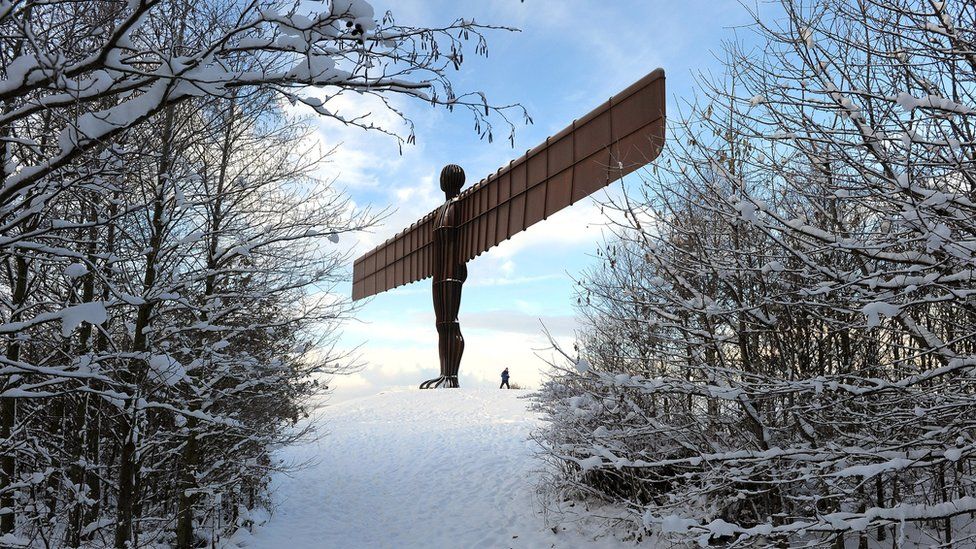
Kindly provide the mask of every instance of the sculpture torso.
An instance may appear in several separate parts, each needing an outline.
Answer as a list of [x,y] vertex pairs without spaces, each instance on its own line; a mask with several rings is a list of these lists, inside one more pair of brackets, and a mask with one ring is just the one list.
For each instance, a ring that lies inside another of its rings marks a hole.
[[433,250],[434,258],[432,278],[434,283],[453,280],[463,282],[465,281],[467,274],[465,263],[460,257],[460,249],[458,240],[459,226],[459,213],[455,199],[449,199],[440,209],[435,220],[433,231]]

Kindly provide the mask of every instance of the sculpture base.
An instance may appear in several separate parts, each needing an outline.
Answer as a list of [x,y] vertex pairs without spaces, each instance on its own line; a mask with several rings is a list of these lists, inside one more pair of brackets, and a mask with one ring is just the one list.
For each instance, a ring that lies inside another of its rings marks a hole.
[[442,376],[425,381],[420,385],[420,389],[450,388],[459,388],[458,380],[457,376]]

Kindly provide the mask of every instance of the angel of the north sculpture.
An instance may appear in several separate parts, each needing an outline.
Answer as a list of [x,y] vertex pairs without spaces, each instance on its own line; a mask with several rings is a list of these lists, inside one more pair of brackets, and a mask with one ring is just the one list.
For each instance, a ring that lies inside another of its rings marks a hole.
[[439,344],[440,376],[421,383],[421,388],[458,387],[458,372],[464,344],[458,320],[462,287],[467,275],[465,263],[496,245],[654,160],[663,148],[665,131],[665,77],[663,69],[657,69],[633,84],[563,130],[461,193],[465,177],[462,167],[448,164],[441,172],[440,183],[447,202],[355,261],[352,293],[354,301],[432,276],[432,290]]

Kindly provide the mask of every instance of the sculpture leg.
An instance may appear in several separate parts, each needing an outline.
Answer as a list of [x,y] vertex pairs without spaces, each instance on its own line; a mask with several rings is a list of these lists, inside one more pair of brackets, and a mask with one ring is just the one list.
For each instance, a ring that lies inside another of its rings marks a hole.
[[464,347],[464,342],[457,317],[460,304],[462,281],[458,280],[447,280],[433,282],[433,297],[439,342],[438,346],[440,363],[440,377],[423,382],[420,386],[421,389],[444,387],[451,388],[459,388],[458,377],[459,367]]
[[440,354],[442,357],[442,375],[446,377],[450,387],[457,387],[458,383],[457,379],[460,363],[464,348],[464,341],[458,321],[438,325]]

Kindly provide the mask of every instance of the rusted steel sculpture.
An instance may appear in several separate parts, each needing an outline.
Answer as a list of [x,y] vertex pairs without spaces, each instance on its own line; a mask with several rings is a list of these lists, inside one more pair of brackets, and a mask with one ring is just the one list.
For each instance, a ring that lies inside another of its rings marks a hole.
[[460,166],[450,165],[442,170],[440,181],[447,200],[445,204],[355,261],[352,293],[355,301],[402,285],[432,277],[433,298],[439,340],[440,376],[424,382],[420,388],[458,387],[457,375],[464,344],[458,321],[461,290],[467,274],[465,263],[503,241],[654,160],[664,145],[665,111],[665,77],[662,69],[657,69],[607,101],[560,132],[462,193],[464,174]]
[[466,263],[458,255],[459,211],[455,199],[459,194],[465,178],[462,168],[453,164],[445,167],[440,174],[440,186],[447,200],[436,213],[433,228],[433,274],[432,288],[436,327],[439,339],[440,376],[422,383],[420,389],[441,387],[458,388],[457,376],[464,345],[458,318],[463,283],[467,277]]

